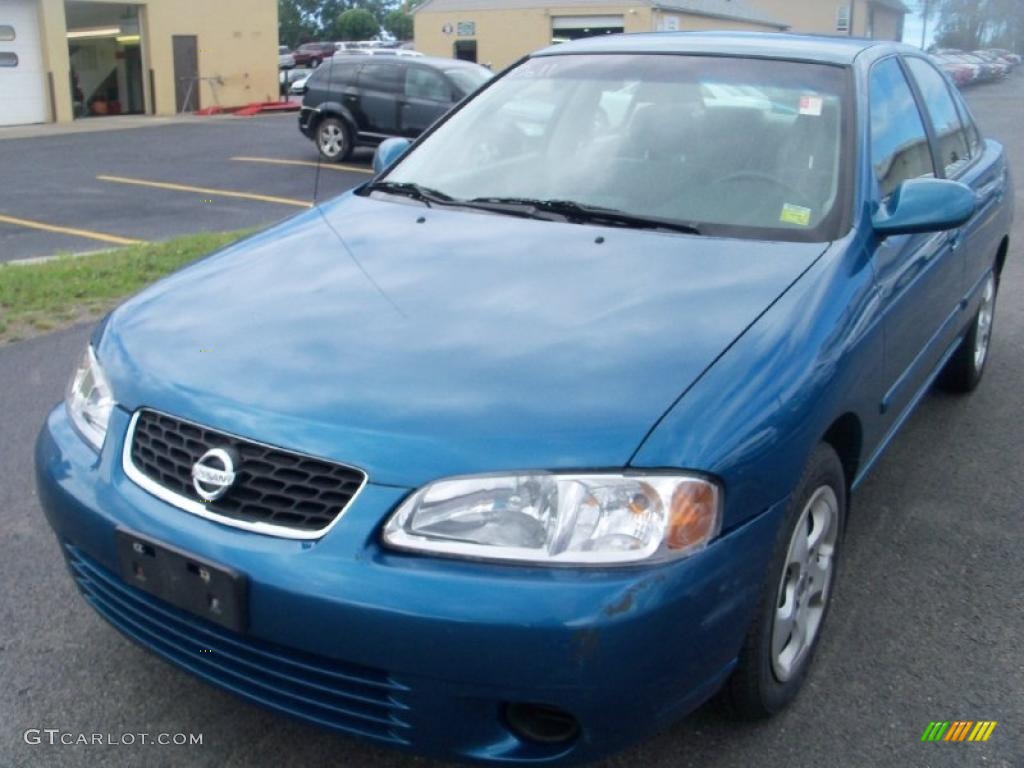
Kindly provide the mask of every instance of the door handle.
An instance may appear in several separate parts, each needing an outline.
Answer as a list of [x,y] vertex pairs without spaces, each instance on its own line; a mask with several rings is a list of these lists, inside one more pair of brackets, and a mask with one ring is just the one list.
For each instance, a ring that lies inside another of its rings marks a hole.
[[956,230],[948,235],[947,240],[950,250],[954,252],[959,249],[962,242],[963,236],[961,230]]

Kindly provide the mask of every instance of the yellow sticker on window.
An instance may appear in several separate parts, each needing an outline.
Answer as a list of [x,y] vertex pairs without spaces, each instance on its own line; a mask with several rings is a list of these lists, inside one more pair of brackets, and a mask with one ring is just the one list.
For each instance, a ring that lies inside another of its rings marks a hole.
[[780,217],[781,222],[802,226],[810,226],[812,209],[787,203],[783,207]]

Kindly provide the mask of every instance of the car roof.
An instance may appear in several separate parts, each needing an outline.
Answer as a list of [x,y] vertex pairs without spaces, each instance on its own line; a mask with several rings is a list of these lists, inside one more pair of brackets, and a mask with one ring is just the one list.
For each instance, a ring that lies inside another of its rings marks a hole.
[[842,36],[806,35],[781,33],[732,32],[661,32],[597,36],[559,44],[539,51],[535,56],[542,56],[572,53],[614,53],[703,54],[785,59],[839,65],[851,65],[860,54],[869,49],[879,54],[885,51],[920,52],[917,48],[899,43]]
[[449,69],[462,68],[482,68],[479,64],[472,62],[457,59],[426,56],[391,55],[339,52],[331,58],[337,63],[354,63],[399,61],[405,63],[423,64],[437,68]]

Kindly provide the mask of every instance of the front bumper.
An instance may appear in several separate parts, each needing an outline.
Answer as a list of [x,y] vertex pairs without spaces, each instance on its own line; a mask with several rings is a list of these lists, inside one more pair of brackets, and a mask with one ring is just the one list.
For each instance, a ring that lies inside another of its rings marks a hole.
[[[378,546],[378,525],[408,490],[369,484],[321,541],[305,542],[273,538],[223,526],[188,514],[148,494],[124,475],[120,459],[130,414],[115,408],[106,443],[99,457],[76,435],[61,405],[50,414],[37,442],[36,463],[41,502],[88,602],[121,631],[181,667],[253,701],[313,722],[436,757],[519,762],[588,761],[623,747],[693,709],[717,690],[731,670],[758,598],[782,504],[723,536],[700,555],[666,566],[619,569],[551,569],[493,565],[397,554]],[[118,577],[114,530],[118,525],[249,575],[249,631],[239,635],[176,609],[125,584]],[[507,702],[541,703],[569,712],[579,721],[579,735],[570,742],[543,744],[516,736],[501,713]]]

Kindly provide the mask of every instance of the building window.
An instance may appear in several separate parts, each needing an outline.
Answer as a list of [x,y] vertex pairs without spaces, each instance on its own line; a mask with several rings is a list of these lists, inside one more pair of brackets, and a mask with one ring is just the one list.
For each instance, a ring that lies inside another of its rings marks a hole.
[[841,5],[837,10],[836,30],[839,32],[849,32],[850,28],[850,5]]
[[12,68],[18,66],[18,58],[17,54],[10,52],[0,52],[0,68]]
[[589,37],[622,33],[625,27],[623,15],[601,15],[599,16],[556,16],[552,18],[552,43],[558,43]]
[[13,27],[9,25],[0,25],[0,42],[14,41],[16,38],[15,31]]

